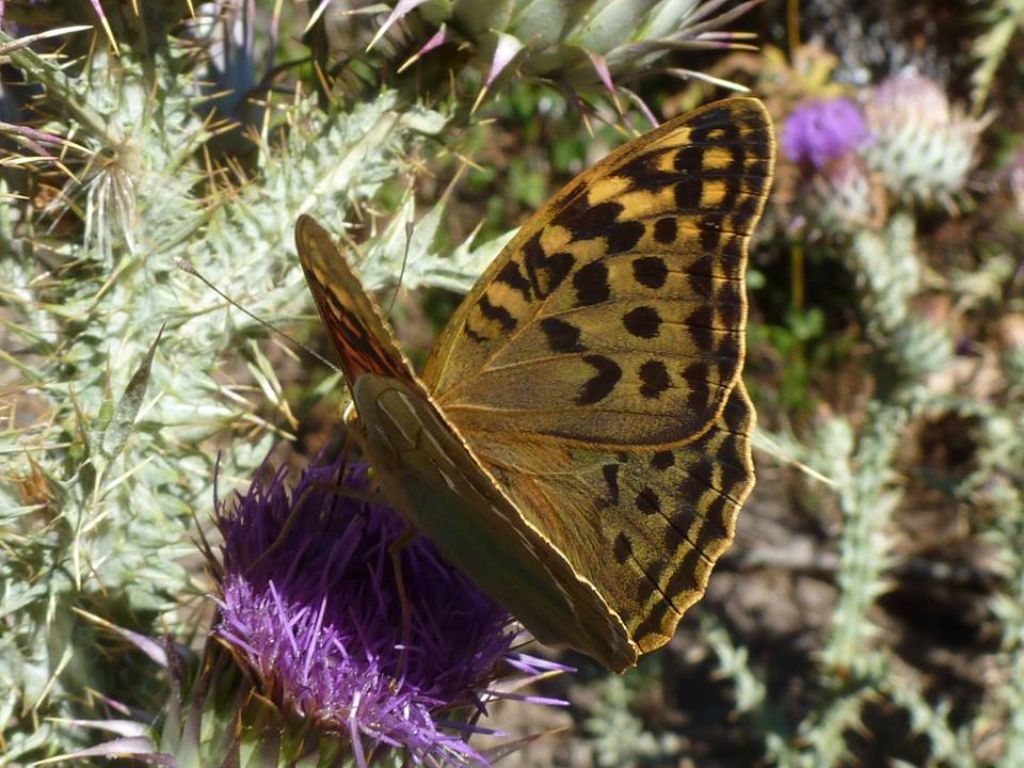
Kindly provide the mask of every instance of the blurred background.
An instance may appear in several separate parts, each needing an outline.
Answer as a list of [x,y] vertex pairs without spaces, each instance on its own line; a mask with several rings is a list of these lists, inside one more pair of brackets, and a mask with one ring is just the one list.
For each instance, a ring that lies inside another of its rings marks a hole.
[[671,644],[619,678],[581,656],[530,648],[578,669],[542,683],[538,693],[570,701],[567,707],[496,706],[486,724],[517,734],[555,731],[525,745],[502,764],[545,766],[1023,766],[1024,750],[1024,5],[1017,0],[959,2],[655,0],[355,3],[240,0],[207,3],[148,0],[5,0],[0,10],[0,765],[21,765],[93,745],[103,737],[68,721],[164,710],[169,683],[157,665],[108,625],[198,648],[211,620],[210,576],[195,541],[211,527],[215,481],[221,499],[244,487],[273,448],[275,462],[299,468],[329,440],[347,396],[339,375],[281,340],[176,266],[183,258],[250,312],[330,357],[297,263],[292,233],[297,214],[308,211],[351,246],[367,286],[378,292],[411,359],[422,364],[443,322],[515,228],[566,181],[651,125],[736,90],[762,98],[775,120],[780,150],[773,192],[752,244],[746,382],[758,411],[757,486],[741,514],[737,538]]

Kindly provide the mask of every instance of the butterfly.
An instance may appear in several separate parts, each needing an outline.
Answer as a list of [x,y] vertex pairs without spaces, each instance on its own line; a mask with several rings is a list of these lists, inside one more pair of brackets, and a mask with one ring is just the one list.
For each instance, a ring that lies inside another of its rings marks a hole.
[[456,566],[505,607],[542,643],[572,647],[619,673],[670,640],[683,613],[703,595],[712,567],[733,540],[737,514],[755,482],[750,446],[755,414],[741,379],[747,309],[745,276],[749,238],[762,212],[773,175],[775,145],[770,118],[759,100],[733,97],[679,116],[623,146],[568,183],[533,215],[487,269],[450,319],[419,377],[401,351],[381,310],[363,288],[331,236],[306,214],[296,222],[299,260],[350,387],[364,445],[385,497]]

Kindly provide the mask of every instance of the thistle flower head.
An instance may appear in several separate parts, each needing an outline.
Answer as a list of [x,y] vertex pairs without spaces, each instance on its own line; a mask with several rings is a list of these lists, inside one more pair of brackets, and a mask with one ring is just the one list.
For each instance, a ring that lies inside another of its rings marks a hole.
[[140,648],[167,670],[172,687],[159,735],[152,729],[153,713],[137,721],[117,720],[75,721],[75,725],[115,733],[118,738],[58,758],[133,757],[174,768],[202,765],[246,765],[256,768],[310,764],[366,767],[370,765],[489,766],[490,756],[504,756],[533,736],[478,752],[466,742],[471,733],[500,734],[474,723],[489,702],[499,698],[558,705],[566,702],[508,692],[531,680],[564,671],[568,668],[509,651],[515,637],[509,615],[445,562],[426,539],[413,540],[399,551],[404,592],[399,588],[391,553],[407,527],[390,507],[353,498],[367,495],[367,468],[335,462],[311,464],[290,494],[284,485],[285,472],[262,473],[246,494],[218,507],[218,525],[224,541],[219,559],[203,539],[203,548],[219,586],[219,615],[201,657],[92,618]]
[[873,122],[883,125],[886,118],[890,125],[905,125],[913,123],[938,129],[950,121],[953,115],[947,96],[939,84],[925,76],[910,72],[906,72],[886,79],[872,89],[867,105],[867,109]]
[[963,189],[974,164],[978,139],[988,120],[972,118],[961,109],[951,105],[945,92],[935,81],[920,75],[906,73],[887,79],[873,89],[864,104],[867,127],[874,140],[863,152],[870,167],[879,172],[887,188],[898,198],[909,201],[950,203],[952,195]]
[[872,141],[863,114],[855,102],[845,97],[835,97],[806,102],[792,111],[784,123],[781,142],[785,155],[800,166],[791,176],[795,185],[791,196],[795,207],[802,215],[799,220],[807,221],[819,232],[848,232],[855,228],[876,225],[884,206],[884,195],[876,179],[872,177],[859,154]]
[[284,713],[328,732],[348,734],[357,764],[366,765],[366,755],[393,748],[404,750],[415,763],[476,764],[486,762],[447,721],[457,707],[481,711],[498,664],[508,656],[513,638],[508,614],[441,559],[432,545],[420,537],[399,552],[406,604],[397,585],[390,549],[406,529],[403,521],[391,508],[345,496],[367,490],[365,466],[342,472],[336,463],[310,466],[289,495],[280,471],[266,483],[256,482],[230,511],[222,507],[219,525],[224,538],[221,617],[216,632],[257,675],[266,693]]
[[863,228],[877,229],[884,224],[886,211],[885,194],[877,178],[867,169],[863,160],[854,153],[848,153],[829,163],[806,182],[800,196],[801,206],[820,231],[832,233],[851,233]]
[[865,120],[858,106],[850,99],[839,97],[810,102],[796,108],[787,118],[784,125],[781,142],[786,156],[794,162],[809,164],[817,169],[823,168],[827,163],[857,150],[865,141],[868,135]]

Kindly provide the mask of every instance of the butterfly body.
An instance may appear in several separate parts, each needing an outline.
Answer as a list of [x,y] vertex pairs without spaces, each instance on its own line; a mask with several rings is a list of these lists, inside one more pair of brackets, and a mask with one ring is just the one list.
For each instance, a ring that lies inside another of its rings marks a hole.
[[385,321],[325,231],[305,216],[296,225],[300,259],[351,388],[370,460],[377,468],[384,494],[458,566],[545,643],[569,645],[621,672],[643,653],[668,643],[683,612],[703,594],[711,568],[732,539],[738,511],[754,482],[749,443],[754,413],[741,381],[746,314],[745,274],[747,241],[762,209],[772,174],[774,143],[767,114],[753,99],[731,99],[682,116],[620,148],[569,184],[531,218],[484,274],[453,316],[419,378],[398,348]]

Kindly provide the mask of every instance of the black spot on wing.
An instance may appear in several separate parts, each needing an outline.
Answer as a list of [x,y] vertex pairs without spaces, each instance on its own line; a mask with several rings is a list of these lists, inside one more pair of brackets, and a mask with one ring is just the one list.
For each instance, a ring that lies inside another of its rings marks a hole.
[[632,263],[634,279],[640,284],[653,289],[659,289],[665,284],[668,274],[668,267],[662,258],[655,256],[636,258]]
[[690,138],[693,145],[698,146],[709,144],[713,145],[722,144],[729,145],[730,150],[739,145],[740,140],[739,127],[729,110],[711,110],[696,121],[692,123]]
[[519,264],[511,260],[501,269],[495,279],[497,282],[502,283],[519,292],[523,297],[525,301],[530,301],[532,292],[529,280],[522,274]]
[[687,329],[698,349],[707,354],[713,350],[715,340],[714,325],[715,318],[713,308],[708,305],[697,307],[686,319]]
[[524,266],[530,286],[535,296],[542,299],[549,295],[552,291],[556,290],[574,266],[575,260],[572,254],[561,252],[548,257],[540,241],[539,233],[526,243],[523,250],[524,254]]
[[681,212],[691,212],[699,208],[702,191],[701,183],[695,178],[691,178],[677,183],[675,187],[675,204],[677,209]]
[[613,553],[616,560],[620,565],[625,563],[633,554],[632,546],[629,540],[624,534],[620,532],[615,539],[613,547]]
[[719,464],[722,477],[722,485],[724,493],[728,493],[746,484],[750,476],[749,470],[745,467],[732,464],[731,458],[741,456],[741,452],[734,435],[730,435],[723,440],[719,450],[719,455],[723,457]]
[[703,492],[713,488],[714,465],[708,457],[702,457],[691,464],[686,471],[686,478],[680,482],[680,490],[683,497],[698,498]]
[[765,181],[769,172],[768,158],[771,153],[770,143],[766,140],[748,139],[746,144],[751,150],[751,157],[747,159],[746,172],[753,193],[761,193],[766,185]]
[[569,230],[574,241],[584,241],[606,236],[619,215],[624,209],[623,205],[612,200],[592,206],[588,204],[585,196],[581,196],[554,218],[553,224],[564,227]]
[[636,220],[612,223],[604,234],[607,244],[609,254],[622,253],[633,249],[641,239],[645,231],[644,224]]
[[725,282],[718,290],[718,294],[715,298],[717,311],[725,327],[736,328],[740,326],[743,320],[744,300],[742,293],[742,284],[738,282]]
[[610,296],[610,289],[607,266],[601,259],[589,263],[580,268],[574,275],[572,279],[573,285],[576,292],[576,300],[577,306],[591,306],[608,300]]
[[655,399],[672,386],[669,373],[664,363],[659,360],[650,360],[640,365],[639,374],[641,383],[640,392],[643,397],[650,399]]
[[740,342],[737,334],[733,334],[723,335],[719,341],[715,350],[715,356],[721,361],[738,361],[741,355],[740,350]]
[[722,232],[724,225],[725,213],[707,213],[701,217],[698,225],[700,229],[700,243],[703,250],[710,253],[717,252],[722,240]]
[[595,369],[595,375],[582,386],[575,402],[579,405],[591,405],[599,402],[612,393],[622,376],[622,368],[612,360],[602,355],[593,354],[582,357],[583,361]]
[[692,411],[700,411],[707,407],[711,399],[709,380],[711,376],[711,372],[707,364],[703,362],[696,362],[683,369],[682,376],[690,391],[687,397],[687,407]]
[[695,261],[688,271],[687,278],[692,291],[700,298],[709,301],[713,298],[715,291],[715,279],[713,275],[715,268],[712,256],[706,255]]
[[720,249],[717,255],[718,261],[725,276],[737,280],[742,279],[742,272],[740,268],[743,263],[744,253],[743,249],[744,239],[736,235],[720,239]]
[[698,588],[703,590],[706,580],[709,567],[703,560],[703,552],[697,548],[692,548],[685,553],[665,588],[665,593],[670,596],[677,596]]
[[727,511],[731,503],[727,497],[719,495],[713,499],[706,509],[703,522],[698,533],[696,544],[697,548],[705,552],[710,552],[721,549],[723,542],[728,542],[732,537],[726,527]]
[[655,241],[664,244],[670,244],[675,242],[677,237],[677,221],[675,217],[664,217],[656,221],[653,234]]
[[649,487],[644,487],[637,495],[635,502],[637,509],[644,514],[649,515],[659,513],[661,509],[660,499],[657,493]]
[[546,318],[540,321],[540,327],[547,337],[549,348],[554,352],[560,353],[583,352],[587,349],[580,341],[580,329],[572,324],[556,318]]
[[617,171],[616,176],[628,179],[631,183],[630,189],[649,189],[662,187],[667,185],[679,177],[673,170],[663,170],[665,156],[675,151],[674,147],[659,150],[649,151],[638,155],[626,163]]
[[663,470],[671,468],[675,463],[675,453],[671,450],[665,450],[655,453],[651,458],[651,466],[656,469]]
[[503,307],[492,304],[488,296],[485,293],[476,304],[484,318],[498,322],[504,331],[510,331],[516,328],[517,322],[508,310]]
[[634,337],[649,339],[657,337],[660,332],[661,319],[656,309],[646,306],[641,306],[631,310],[623,316],[623,325]]
[[612,506],[617,506],[619,503],[619,489],[618,478],[619,464],[607,464],[602,467],[602,471],[608,491],[608,495],[609,501]]

